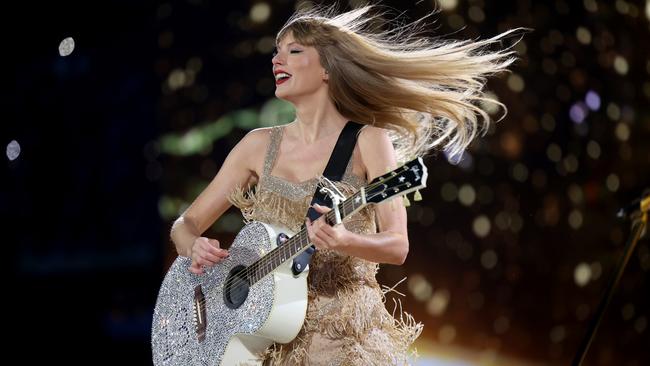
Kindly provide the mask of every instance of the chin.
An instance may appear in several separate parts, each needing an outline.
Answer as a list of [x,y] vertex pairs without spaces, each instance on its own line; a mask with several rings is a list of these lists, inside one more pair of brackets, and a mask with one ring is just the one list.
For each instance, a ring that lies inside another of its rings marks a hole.
[[285,92],[278,92],[278,91],[276,88],[275,95],[278,99],[280,99],[291,102],[291,97]]

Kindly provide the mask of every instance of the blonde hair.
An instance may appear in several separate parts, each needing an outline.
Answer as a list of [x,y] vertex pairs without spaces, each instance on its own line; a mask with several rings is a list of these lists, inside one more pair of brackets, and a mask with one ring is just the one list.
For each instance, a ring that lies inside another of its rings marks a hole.
[[398,163],[403,163],[417,156],[423,156],[434,147],[441,145],[449,155],[459,156],[476,136],[486,131],[491,118],[480,106],[483,102],[494,103],[503,108],[502,118],[508,112],[503,104],[485,94],[483,90],[487,76],[505,70],[516,58],[511,47],[493,52],[486,48],[522,28],[514,29],[485,40],[446,40],[415,36],[422,19],[386,30],[373,32],[369,21],[376,17],[364,16],[374,6],[368,5],[337,15],[334,6],[297,10],[278,33],[276,39],[277,44],[290,32],[298,43],[317,48],[321,64],[329,74],[329,94],[339,112],[345,117],[354,121],[387,129],[396,150]]

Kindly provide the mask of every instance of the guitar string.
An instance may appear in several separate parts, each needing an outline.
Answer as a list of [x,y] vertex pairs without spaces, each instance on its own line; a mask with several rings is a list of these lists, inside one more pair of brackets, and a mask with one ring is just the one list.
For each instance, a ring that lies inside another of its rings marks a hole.
[[[239,285],[240,284],[246,284],[249,282],[238,276],[233,276],[228,280],[224,283],[224,287],[227,286],[231,286],[235,284]],[[254,266],[252,265],[242,271],[245,277],[249,275],[253,272],[249,269]],[[385,184],[382,181],[367,187],[371,190],[381,184]],[[383,192],[378,192],[366,197],[373,198]],[[400,187],[409,183],[404,183],[392,188]],[[268,273],[260,278],[256,282],[267,275],[274,271],[269,271]],[[199,304],[204,305],[205,300]],[[275,258],[279,257],[278,253]],[[331,212],[334,213],[330,210],[327,214]],[[305,230],[301,230],[300,234],[301,233]],[[234,281],[240,281],[238,283]],[[344,204],[345,207],[345,201]],[[273,256],[273,254],[270,255]]]
[[[244,272],[232,277],[225,282],[223,286],[231,286],[235,284],[245,284],[249,282],[243,279],[242,279],[240,275],[248,276],[252,273],[252,268],[255,263],[248,267],[241,272]],[[365,188],[369,188],[370,191],[384,182],[379,182],[374,184],[369,185]],[[280,252],[279,250],[275,253],[269,253],[274,260],[280,257]],[[372,199],[383,192],[378,192],[373,194],[365,197]],[[393,188],[401,187],[402,186],[408,184],[408,182],[397,185]],[[268,273],[260,278],[256,282],[270,273],[274,271],[269,271]],[[332,214],[335,212],[329,211],[326,215]],[[303,233],[304,229],[299,232],[299,233]],[[234,281],[239,281],[239,283],[235,283]],[[345,200],[343,205],[346,206]],[[259,268],[259,265],[256,267],[254,268]],[[204,300],[201,305],[206,301]],[[260,261],[258,260],[256,263]]]
[[[251,285],[248,283],[249,282],[242,279],[238,276],[234,277],[233,277],[224,283],[224,287],[227,286],[231,286],[235,284],[234,281],[238,280],[240,282],[236,284],[242,284],[240,283]],[[373,198],[383,192],[378,192],[376,193],[371,195],[366,197]],[[200,301],[200,306],[204,305],[207,300]],[[401,184],[399,185],[395,187],[399,187],[406,184]],[[270,271],[267,275],[272,272],[274,271]],[[262,278],[266,276],[266,275],[262,277]]]
[[[249,266],[236,276],[234,276],[229,279],[224,283],[224,287],[242,284],[248,284],[249,281],[240,278],[244,276],[249,276],[253,271],[254,264],[259,262],[259,260],[250,266]],[[379,182],[374,184],[369,185],[364,188],[371,190],[384,183],[383,182]],[[274,257],[273,260],[281,257],[279,249],[276,253],[270,253],[270,256],[266,258]],[[371,199],[382,193],[381,191],[370,195],[366,195],[367,199]],[[407,184],[408,183],[402,183],[392,188],[397,188]],[[268,273],[260,278],[256,282],[270,273],[274,271],[269,271]],[[326,215],[328,215],[335,212],[329,211]],[[343,204],[344,208],[346,206],[346,202],[344,200]],[[303,233],[305,229],[303,229],[297,234]],[[255,269],[255,270],[259,269],[259,263]],[[205,300],[200,303],[202,306],[205,302]],[[238,283],[234,281],[239,281]]]
[[[232,285],[232,281],[238,280],[242,283],[248,282],[241,278],[240,278],[242,274],[246,276],[250,275],[255,270],[260,269],[259,260],[247,267],[238,276],[234,276],[224,283],[224,286]],[[272,260],[274,261],[281,257],[281,249],[275,249],[265,257],[261,257],[268,261],[267,262]],[[367,190],[371,190],[384,183],[379,182],[366,186]],[[344,208],[351,208],[347,206],[353,205],[353,202],[347,200],[343,202]],[[294,237],[306,231],[303,229],[299,232],[292,237]],[[329,211],[326,215],[334,214],[334,211]],[[378,193],[370,197],[366,196],[368,198],[374,198]],[[286,243],[281,246],[275,248],[282,248]],[[356,195],[359,191],[355,192],[355,196]],[[270,274],[273,271],[269,271]],[[283,263],[287,260],[284,260]]]
[[[381,185],[386,183],[381,181],[376,183],[368,185],[369,186],[364,187],[364,189],[368,189],[369,191]],[[247,270],[253,267],[257,263],[257,267],[255,267],[256,270],[259,269],[259,260],[258,260],[250,266],[245,269]],[[280,250],[278,250],[275,255],[276,256],[272,259],[275,260],[281,256]],[[409,170],[407,167],[408,164],[402,166],[403,170],[403,172]],[[400,187],[403,185],[409,184],[408,181],[407,183],[402,183],[395,187]],[[347,200],[343,202],[344,210],[346,207],[346,202],[349,200],[345,199]],[[397,173],[391,177],[390,176],[391,179],[400,173],[393,171],[393,172]],[[329,211],[327,215],[331,214],[335,214],[334,213],[333,211]],[[251,271],[247,271],[246,274],[247,275],[251,273]],[[357,194],[361,191],[358,191],[353,194],[355,195]],[[374,198],[378,193],[369,198]],[[303,232],[305,230],[301,230],[298,234]],[[269,255],[273,256],[275,254],[269,253]],[[267,256],[268,257],[262,257],[265,258],[271,258]],[[297,236],[297,234],[293,236]],[[286,259],[282,261],[286,261]],[[271,270],[269,273],[272,272]],[[397,170],[400,168],[396,169]],[[266,259],[269,260],[271,259]]]
[[[254,263],[247,267],[235,276],[233,276],[224,282],[224,287],[228,286],[232,286],[242,284],[248,284],[248,281],[241,277],[248,277],[260,268],[262,268],[259,263],[262,258],[268,262],[270,261],[274,261],[277,259],[282,257],[281,249],[275,249],[266,256],[259,259]],[[291,238],[293,238],[306,232],[304,228]],[[343,203],[344,208],[350,208],[352,202],[347,203]],[[265,275],[261,277],[256,282],[260,280],[268,274],[273,272],[273,269]],[[283,246],[279,246],[278,248],[283,248]],[[287,243],[283,243],[283,245],[287,245]],[[283,263],[286,261],[285,259]]]

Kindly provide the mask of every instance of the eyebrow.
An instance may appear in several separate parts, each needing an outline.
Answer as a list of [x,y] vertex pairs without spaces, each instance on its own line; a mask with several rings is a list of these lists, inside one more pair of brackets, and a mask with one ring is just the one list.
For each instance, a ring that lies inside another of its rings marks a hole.
[[[286,45],[287,46],[294,44],[299,44],[296,42],[291,42]],[[279,44],[276,44],[276,49],[281,48]]]

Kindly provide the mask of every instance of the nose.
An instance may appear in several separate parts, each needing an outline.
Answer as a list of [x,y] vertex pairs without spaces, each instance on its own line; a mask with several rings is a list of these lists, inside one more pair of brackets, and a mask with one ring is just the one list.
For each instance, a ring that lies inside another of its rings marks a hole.
[[281,57],[279,52],[272,57],[271,61],[273,66],[282,64],[283,63],[283,59]]

